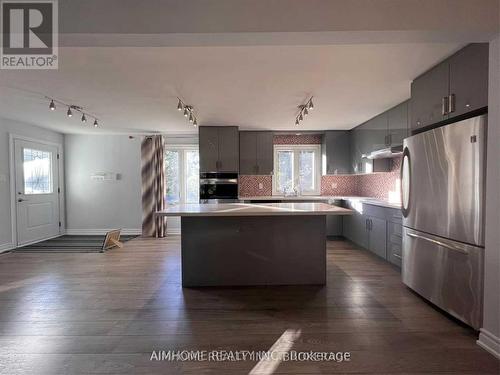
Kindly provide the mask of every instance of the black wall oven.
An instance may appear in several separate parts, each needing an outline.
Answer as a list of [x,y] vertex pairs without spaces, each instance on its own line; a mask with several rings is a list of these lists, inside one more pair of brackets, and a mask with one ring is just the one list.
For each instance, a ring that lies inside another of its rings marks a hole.
[[200,173],[200,203],[237,202],[238,200],[238,173],[217,173],[213,172],[211,173]]

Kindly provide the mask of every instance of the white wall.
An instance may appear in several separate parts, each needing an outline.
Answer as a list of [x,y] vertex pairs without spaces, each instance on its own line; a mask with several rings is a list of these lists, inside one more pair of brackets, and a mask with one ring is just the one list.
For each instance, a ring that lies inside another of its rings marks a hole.
[[[122,234],[140,234],[142,223],[141,186],[141,175],[140,136],[132,139],[122,135],[65,135],[66,169],[66,221],[68,234],[100,234],[110,229],[122,228]],[[106,172],[118,173],[120,177],[118,181],[105,182],[91,181],[91,174]]]
[[486,216],[486,234],[484,295],[484,320],[478,344],[500,358],[500,229],[500,165],[499,161],[500,147],[500,34],[490,45],[489,107],[488,136],[487,152],[488,156],[487,171]]
[[20,122],[3,118],[0,117],[0,252],[13,248],[16,241],[12,234],[11,209],[10,175],[9,166],[9,157],[10,153],[9,146],[9,134],[13,134],[21,136],[54,143],[63,144],[65,138],[62,134]]

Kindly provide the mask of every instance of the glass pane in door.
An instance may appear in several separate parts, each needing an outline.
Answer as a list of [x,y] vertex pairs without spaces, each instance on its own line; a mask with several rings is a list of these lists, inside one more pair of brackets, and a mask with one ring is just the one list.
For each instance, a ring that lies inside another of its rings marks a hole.
[[185,172],[186,180],[185,184],[186,188],[186,203],[199,203],[199,154],[197,150],[190,150],[185,153],[186,174]]
[[278,161],[277,182],[277,191],[284,193],[289,193],[293,191],[293,182],[294,178],[293,171],[293,151],[278,151],[277,154]]
[[166,202],[169,204],[174,204],[179,203],[180,199],[180,156],[179,151],[167,150],[165,152],[165,167],[166,189]]
[[299,156],[299,187],[300,192],[313,192],[315,189],[315,172],[314,174],[315,166],[315,155],[314,151],[300,151]]
[[24,194],[28,195],[39,194],[49,194],[53,192],[52,171],[52,154],[51,152],[25,148],[23,150],[23,165],[24,187]]

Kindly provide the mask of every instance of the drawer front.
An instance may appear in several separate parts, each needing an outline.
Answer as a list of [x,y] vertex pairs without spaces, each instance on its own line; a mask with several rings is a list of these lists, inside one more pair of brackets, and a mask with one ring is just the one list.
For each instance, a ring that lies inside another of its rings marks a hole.
[[402,243],[402,225],[394,223],[389,222],[388,225],[388,239],[390,243],[398,244],[401,245]]

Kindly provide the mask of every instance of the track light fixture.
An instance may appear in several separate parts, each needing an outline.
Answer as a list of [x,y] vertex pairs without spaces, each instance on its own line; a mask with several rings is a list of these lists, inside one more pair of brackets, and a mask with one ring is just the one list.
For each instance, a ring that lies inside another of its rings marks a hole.
[[56,110],[56,103],[68,108],[66,114],[70,119],[73,115],[73,111],[81,114],[81,121],[86,124],[88,118],[94,118],[94,127],[99,127],[98,121],[100,120],[94,115],[87,112],[80,106],[72,104],[68,104],[59,100],[46,96],[44,97],[49,100],[50,100],[49,105],[49,109],[52,111]]
[[192,105],[188,105],[183,102],[180,98],[177,98],[178,100],[177,110],[182,111],[183,109],[183,116],[187,118],[189,122],[193,124],[194,128],[198,126],[198,122],[196,117],[194,113],[194,108]]
[[304,118],[308,115],[310,110],[314,109],[313,98],[312,96],[306,103],[298,106],[299,110],[299,112],[296,117],[295,121],[295,125],[298,126],[300,122],[304,120]]

